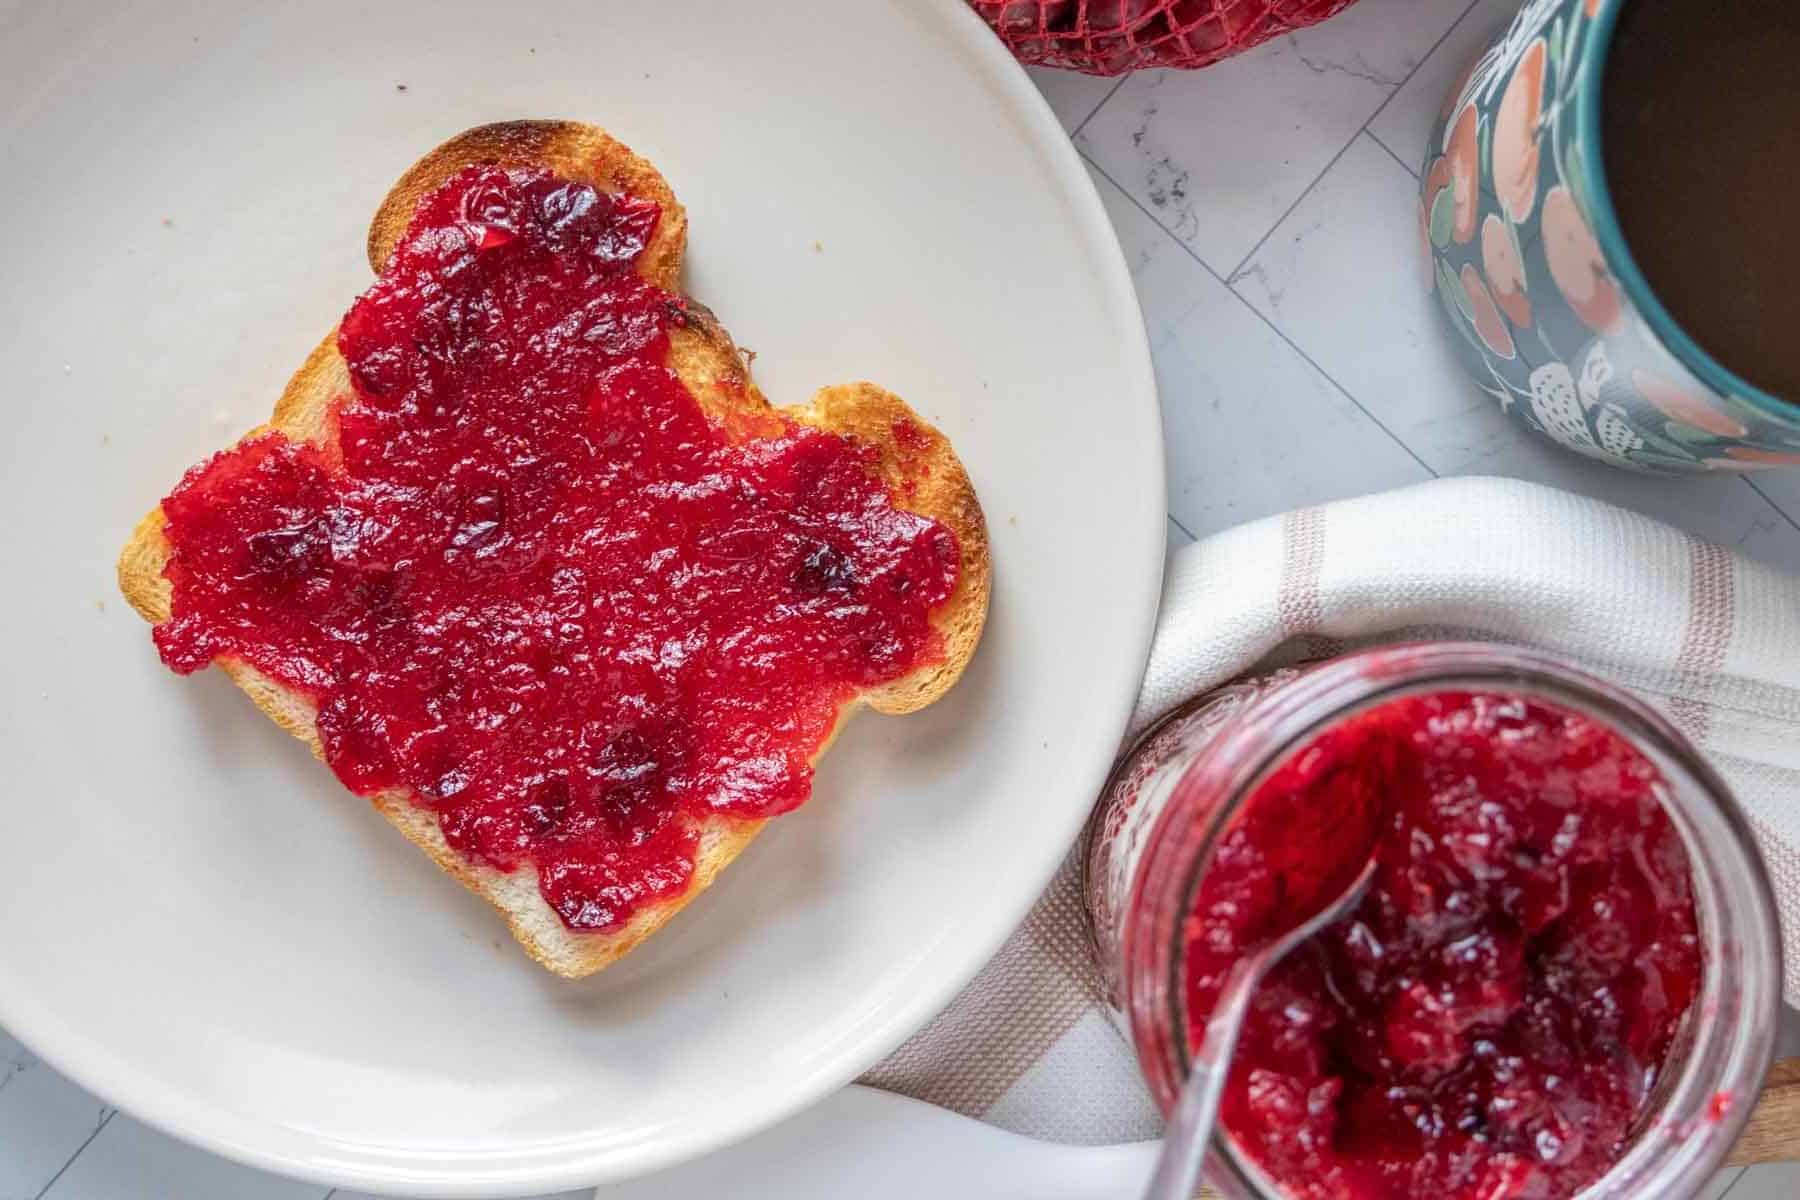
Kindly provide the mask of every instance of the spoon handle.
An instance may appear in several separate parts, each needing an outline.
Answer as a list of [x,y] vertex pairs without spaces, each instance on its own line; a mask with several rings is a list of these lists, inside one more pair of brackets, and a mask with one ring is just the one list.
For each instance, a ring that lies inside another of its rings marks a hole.
[[1378,865],[1371,856],[1351,883],[1329,903],[1261,949],[1238,960],[1225,979],[1179,1099],[1167,1123],[1162,1148],[1144,1200],[1192,1200],[1199,1183],[1230,1069],[1231,1059],[1254,993],[1265,975],[1294,948],[1355,907],[1367,893]]
[[1192,1200],[1196,1192],[1230,1069],[1232,1055],[1257,982],[1268,967],[1268,950],[1236,963],[1221,990],[1221,998],[1208,1023],[1205,1038],[1193,1061],[1178,1104],[1170,1115],[1156,1167],[1144,1195],[1146,1200]]

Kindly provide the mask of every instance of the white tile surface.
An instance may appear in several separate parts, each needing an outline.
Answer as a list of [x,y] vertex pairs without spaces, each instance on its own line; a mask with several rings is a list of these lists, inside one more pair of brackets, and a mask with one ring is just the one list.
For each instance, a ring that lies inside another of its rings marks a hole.
[[1416,180],[1365,133],[1358,138],[1270,236],[1232,285],[1439,475],[1496,474],[1530,479],[1599,497],[1659,518],[1766,561],[1800,570],[1800,529],[1742,480],[1725,476],[1676,480],[1633,474],[1587,462],[1520,431],[1491,399],[1472,385],[1445,345],[1434,300],[1425,289],[1416,213]]
[[1746,1169],[1743,1175],[1730,1190],[1731,1200],[1796,1200],[1800,1195],[1800,1163],[1760,1165]]
[[1469,0],[1364,0],[1333,19],[1197,73],[1158,71],[1135,74],[1084,127],[1077,144],[1215,269],[1228,273],[1399,86],[1468,5]]
[[1072,133],[1091,115],[1105,98],[1121,83],[1120,79],[1096,77],[1077,72],[1034,67],[1027,70],[1066,130]]
[[[1800,470],[1760,474],[1755,482],[1639,478],[1574,458],[1524,434],[1467,382],[1443,347],[1418,262],[1413,170],[1444,93],[1517,0],[1365,0],[1332,21],[1199,74],[1145,73],[1124,83],[1038,69],[1031,73],[1083,153],[1117,183],[1096,179],[1136,280],[1161,385],[1169,459],[1171,549],[1232,524],[1299,505],[1410,483],[1428,474],[1493,473],[1536,479],[1638,509],[1773,562],[1800,567]],[[325,1190],[227,1164],[118,1114],[36,1061],[0,1031],[0,1200],[49,1200],[265,1200],[323,1200]],[[1701,1200],[1782,1200],[1800,1198],[1800,1165],[1722,1171]],[[1789,1017],[1788,1053],[1800,1046],[1800,1019]],[[367,1200],[341,1191],[332,1200]]]
[[1479,0],[1462,15],[1440,45],[1372,120],[1368,129],[1411,170],[1417,171],[1423,159],[1423,145],[1450,89],[1458,83],[1475,58],[1512,19],[1519,9],[1518,0]]
[[1147,326],[1162,396],[1171,515],[1195,537],[1290,508],[1418,481],[1429,476],[1415,460],[1202,265],[1168,242],[1165,234],[1115,185],[1101,177],[1101,193],[1133,269]]
[[99,1128],[111,1109],[29,1054],[18,1042],[0,1030],[0,1200],[33,1200]]
[[1768,470],[1749,475],[1748,480],[1753,488],[1786,513],[1800,519],[1800,470]]
[[1744,1172],[1745,1168],[1726,1168],[1717,1173],[1699,1193],[1694,1200],[1719,1200],[1737,1183]]
[[123,1114],[116,1114],[47,1192],[42,1200],[134,1200],[139,1197],[165,1200],[324,1200],[329,1188],[287,1180],[196,1151]]

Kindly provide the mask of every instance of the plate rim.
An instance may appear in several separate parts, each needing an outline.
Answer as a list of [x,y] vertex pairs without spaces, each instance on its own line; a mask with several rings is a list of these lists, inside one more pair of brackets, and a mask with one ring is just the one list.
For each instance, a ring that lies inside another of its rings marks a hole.
[[[858,1049],[791,1076],[782,1101],[700,1129],[673,1129],[655,1142],[596,1144],[592,1138],[511,1147],[460,1160],[454,1152],[438,1152],[427,1164],[415,1150],[400,1156],[285,1127],[284,1138],[311,1142],[316,1149],[306,1154],[234,1136],[237,1121],[216,1104],[196,1103],[137,1071],[107,1063],[99,1044],[59,1025],[0,978],[0,1004],[6,1030],[37,1057],[139,1121],[183,1142],[249,1166],[328,1187],[451,1198],[496,1197],[582,1188],[642,1177],[740,1142],[819,1102],[891,1053],[954,999],[1018,928],[1063,860],[1060,852],[1039,867],[1035,888],[991,909],[991,928],[956,945],[956,970],[939,970],[931,986],[905,991],[856,1043]],[[1050,105],[1025,70],[963,0],[931,0],[937,16],[988,81],[1023,119],[1024,131],[1059,179],[1075,223],[1099,252],[1103,299],[1123,329],[1126,370],[1119,394],[1131,398],[1148,459],[1140,477],[1154,501],[1141,516],[1146,564],[1139,584],[1120,590],[1114,610],[1131,613],[1131,653],[1122,656],[1116,678],[1086,684],[1090,705],[1115,744],[1122,738],[1138,694],[1159,608],[1164,564],[1166,471],[1158,389],[1141,308],[1123,250],[1091,175]],[[1053,823],[1061,833],[1055,844],[1071,846],[1087,818],[1088,806],[1071,807]],[[1088,770],[1085,792],[1098,794],[1111,754]]]

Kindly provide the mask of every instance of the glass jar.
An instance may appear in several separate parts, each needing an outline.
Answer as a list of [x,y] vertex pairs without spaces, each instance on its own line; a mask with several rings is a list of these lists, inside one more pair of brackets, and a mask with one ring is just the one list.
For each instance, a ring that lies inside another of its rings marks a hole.
[[[1661,798],[1687,849],[1703,958],[1701,987],[1669,1050],[1659,1079],[1625,1154],[1582,1198],[1693,1196],[1721,1165],[1753,1106],[1773,1054],[1780,1002],[1780,943],[1772,892],[1747,824],[1724,783],[1688,741],[1661,717],[1622,690],[1532,652],[1486,644],[1440,643],[1368,649],[1304,669],[1285,669],[1209,693],[1176,710],[1143,734],[1114,770],[1089,831],[1083,884],[1100,968],[1110,1001],[1158,1104],[1168,1113],[1189,1070],[1182,927],[1213,846],[1263,780],[1290,755],[1339,722],[1401,696],[1447,691],[1496,692],[1540,700],[1605,725],[1645,756],[1662,775]],[[1235,1145],[1221,1124],[1208,1157],[1208,1180],[1232,1200],[1284,1196],[1284,1191]]]

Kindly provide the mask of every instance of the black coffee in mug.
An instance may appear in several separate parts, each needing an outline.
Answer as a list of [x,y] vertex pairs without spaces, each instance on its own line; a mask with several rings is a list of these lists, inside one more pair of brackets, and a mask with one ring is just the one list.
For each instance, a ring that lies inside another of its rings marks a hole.
[[1716,361],[1766,391],[1800,404],[1800,0],[1626,0],[1607,60],[1601,113],[1603,158],[1609,189],[1631,255],[1677,323]]

